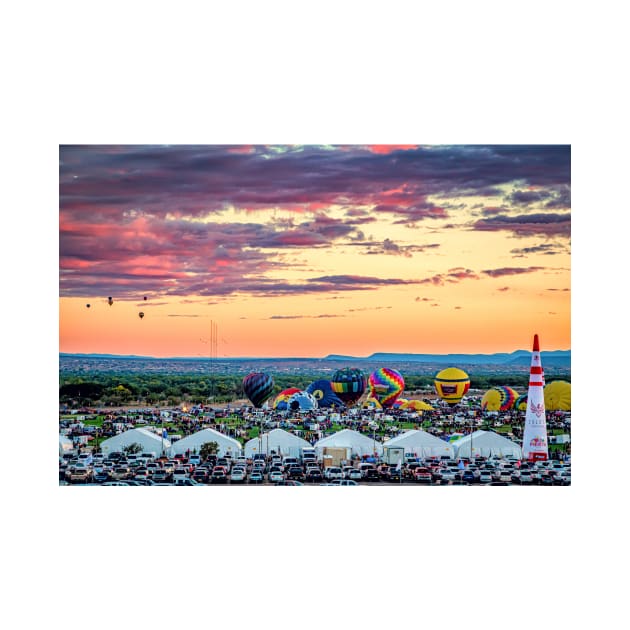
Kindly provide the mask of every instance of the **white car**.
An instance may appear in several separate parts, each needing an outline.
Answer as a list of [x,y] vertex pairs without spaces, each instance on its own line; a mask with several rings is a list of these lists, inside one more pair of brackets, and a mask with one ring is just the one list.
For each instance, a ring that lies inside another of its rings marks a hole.
[[284,476],[282,472],[273,470],[275,471],[270,472],[268,477],[269,481],[269,482],[276,483],[274,482],[284,481]]
[[347,478],[348,480],[359,481],[360,481],[362,477],[361,472],[357,469],[353,469],[348,473]]
[[241,482],[245,481],[246,477],[246,473],[245,473],[244,469],[240,468],[237,467],[232,470],[230,474],[230,481],[233,482]]
[[482,470],[480,473],[479,478],[479,482],[482,484],[491,483],[493,480],[491,472],[488,470]]
[[343,473],[341,468],[333,466],[327,468],[324,472],[324,477],[328,480],[339,479],[343,479]]
[[442,469],[440,472],[440,478],[442,482],[449,481],[454,481],[456,478],[455,472],[449,469]]

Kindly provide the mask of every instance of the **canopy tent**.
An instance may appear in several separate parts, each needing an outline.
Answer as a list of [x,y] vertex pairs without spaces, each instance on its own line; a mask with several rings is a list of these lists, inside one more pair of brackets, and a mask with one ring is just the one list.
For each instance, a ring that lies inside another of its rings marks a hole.
[[266,454],[274,450],[277,454],[295,457],[301,457],[301,448],[308,447],[312,445],[305,440],[283,429],[274,429],[266,433],[264,433],[259,437],[255,437],[246,442],[244,448],[245,456],[251,458],[255,453],[262,453]]
[[344,429],[318,441],[314,444],[318,458],[321,458],[324,448],[344,448],[351,449],[352,455],[364,456],[365,455],[372,455],[376,452],[379,456],[383,454],[383,445],[371,437],[350,429]]
[[63,435],[59,435],[59,457],[66,453],[70,453],[73,451],[74,447],[72,440]]
[[207,428],[190,435],[173,443],[168,452],[171,457],[177,454],[184,454],[188,451],[192,454],[200,454],[202,445],[209,442],[216,442],[218,446],[217,454],[222,457],[229,453],[234,456],[240,455],[242,448],[240,442],[215,430]]
[[438,457],[443,456],[454,457],[454,449],[452,445],[422,430],[409,430],[385,442],[384,446],[389,447],[403,447],[405,453],[413,454],[417,457],[428,457],[433,456]]
[[122,452],[123,448],[134,443],[139,444],[143,453],[154,453],[157,455],[161,455],[169,449],[171,445],[170,441],[153,432],[146,428],[139,428],[129,430],[103,441],[100,446],[104,455],[113,452]]
[[518,444],[496,433],[489,431],[476,431],[467,435],[452,443],[456,457],[471,457],[471,441],[472,443],[472,451],[475,456],[481,456],[485,457],[494,456],[498,456],[502,457],[511,456],[522,459],[522,449]]

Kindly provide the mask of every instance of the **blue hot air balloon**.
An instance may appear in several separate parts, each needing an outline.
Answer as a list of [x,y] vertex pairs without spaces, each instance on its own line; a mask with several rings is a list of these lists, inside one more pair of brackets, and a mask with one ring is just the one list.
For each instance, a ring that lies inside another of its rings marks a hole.
[[335,393],[332,388],[331,382],[327,380],[322,379],[313,382],[307,387],[306,391],[317,399],[318,407],[332,407],[341,408],[345,407],[344,402]]

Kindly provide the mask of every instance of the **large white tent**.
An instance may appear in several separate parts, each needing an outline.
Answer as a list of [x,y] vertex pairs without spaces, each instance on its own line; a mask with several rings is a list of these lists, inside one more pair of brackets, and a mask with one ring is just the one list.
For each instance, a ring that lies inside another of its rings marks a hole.
[[185,453],[189,450],[191,454],[199,454],[204,443],[211,442],[216,442],[218,445],[218,456],[225,456],[228,452],[232,456],[240,455],[242,448],[239,441],[212,429],[207,428],[190,435],[173,443],[169,450],[169,455],[172,456]]
[[250,458],[256,453],[267,453],[273,451],[279,454],[294,457],[300,457],[302,448],[312,446],[309,442],[293,434],[282,429],[274,429],[266,433],[263,433],[261,437],[255,437],[246,442],[244,448],[245,456]]
[[348,429],[344,429],[337,432],[332,435],[322,439],[315,443],[316,454],[321,458],[324,448],[346,448],[351,450],[351,454],[360,456],[377,454],[382,456],[383,450],[383,445],[371,437],[362,434],[354,430]]
[[406,454],[411,454],[417,457],[428,457],[432,456],[437,457],[443,456],[454,457],[454,449],[452,445],[422,430],[409,430],[385,442],[383,447],[403,447]]
[[140,444],[143,453],[153,453],[158,456],[161,455],[169,449],[171,445],[170,441],[153,432],[146,428],[137,428],[126,431],[104,441],[100,445],[102,452],[106,455],[112,452],[122,452],[123,448],[134,443]]
[[488,431],[476,431],[467,435],[452,443],[455,450],[455,457],[471,457],[471,441],[472,443],[472,451],[475,456],[481,456],[486,457],[493,456],[505,457],[510,456],[522,458],[522,449],[518,444],[494,432]]

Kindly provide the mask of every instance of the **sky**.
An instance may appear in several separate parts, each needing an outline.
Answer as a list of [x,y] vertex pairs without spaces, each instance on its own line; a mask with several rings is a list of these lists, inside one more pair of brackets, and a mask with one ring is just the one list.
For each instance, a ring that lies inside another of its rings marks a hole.
[[59,149],[59,348],[61,352],[205,357],[325,356],[331,353],[366,357],[375,352],[445,353],[504,352],[530,348],[534,333],[539,334],[543,351],[571,348],[571,146],[563,145],[258,145],[61,145]]

